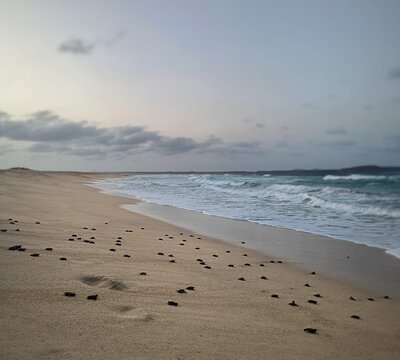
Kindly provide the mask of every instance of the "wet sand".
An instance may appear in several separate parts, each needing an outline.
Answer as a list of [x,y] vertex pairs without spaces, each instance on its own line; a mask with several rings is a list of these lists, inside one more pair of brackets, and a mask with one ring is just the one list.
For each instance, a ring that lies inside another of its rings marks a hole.
[[[285,359],[397,359],[400,353],[399,300],[383,298],[387,294],[363,290],[322,275],[319,269],[313,274],[300,268],[297,263],[279,263],[280,259],[249,248],[244,244],[230,244],[136,213],[124,210],[119,206],[131,202],[125,198],[102,194],[83,183],[108,175],[93,174],[16,171],[0,171],[0,230],[0,253],[1,278],[0,283],[0,359],[257,359],[262,358]],[[8,249],[19,244],[25,251]],[[305,332],[306,328],[316,329],[316,334]],[[96,300],[87,300],[92,295],[98,295]],[[67,291],[76,296],[64,296]]]

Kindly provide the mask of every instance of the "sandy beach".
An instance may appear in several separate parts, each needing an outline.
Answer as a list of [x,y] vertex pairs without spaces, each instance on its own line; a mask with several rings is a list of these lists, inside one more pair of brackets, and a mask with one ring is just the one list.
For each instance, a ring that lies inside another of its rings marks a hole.
[[[250,248],[245,244],[233,244],[217,240],[200,233],[192,233],[177,226],[123,209],[120,205],[136,201],[108,195],[84,184],[89,181],[116,175],[109,174],[15,171],[0,171],[0,265],[1,269],[0,292],[0,359],[398,359],[400,355],[400,301],[395,298],[385,298],[386,293],[371,292],[317,273],[313,274],[298,265]],[[315,334],[303,330],[308,328],[317,329]],[[86,299],[92,295],[98,295],[96,300]],[[22,245],[14,250],[8,250],[15,245]],[[64,296],[67,291],[76,296]]]

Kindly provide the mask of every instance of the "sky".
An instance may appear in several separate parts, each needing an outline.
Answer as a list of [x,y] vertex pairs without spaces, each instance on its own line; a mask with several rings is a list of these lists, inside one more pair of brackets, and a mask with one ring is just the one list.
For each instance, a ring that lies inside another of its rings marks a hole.
[[337,168],[360,165],[400,166],[400,1],[396,0],[263,0],[144,0],[140,1],[68,0],[0,0],[0,168],[20,166],[44,170],[120,171],[207,171]]

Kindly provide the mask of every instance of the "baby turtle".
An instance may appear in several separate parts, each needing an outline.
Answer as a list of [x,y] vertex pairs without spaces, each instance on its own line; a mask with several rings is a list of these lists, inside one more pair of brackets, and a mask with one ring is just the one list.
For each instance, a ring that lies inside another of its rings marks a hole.
[[117,246],[121,246],[123,244],[119,243],[114,244]]
[[162,238],[158,238],[158,240],[163,241],[163,239]]
[[195,250],[200,250],[200,248],[198,247],[196,247]]
[[228,264],[228,267],[232,267],[233,269],[234,265],[232,264]]
[[313,328],[304,328],[304,331],[308,333],[314,334],[317,333],[317,329]]
[[206,265],[207,264],[203,261],[202,261],[198,264],[202,265]]
[[386,295],[382,298],[387,299],[391,299],[391,297],[387,295]]
[[123,257],[130,258],[131,256],[127,254],[124,254]]
[[260,279],[266,280],[269,279],[265,276],[261,276]]
[[299,306],[294,300],[288,304],[291,306]]
[[182,242],[187,242],[187,240],[186,239],[182,239]]
[[196,290],[195,289],[195,287],[193,286],[187,286],[186,289],[192,291]]
[[251,266],[251,264],[249,263],[245,263],[244,266]]
[[36,223],[35,221],[35,224],[39,224],[41,223],[37,221]]
[[87,296],[87,299],[90,300],[97,300],[98,296],[98,294],[95,294]]
[[96,228],[93,228],[90,230],[95,231],[96,231]]
[[89,228],[87,227],[83,227],[83,229],[87,230]]
[[92,240],[94,240],[96,238],[93,236],[89,238]]
[[322,298],[322,296],[318,293],[313,295],[315,296],[313,297]]
[[1,232],[7,232],[7,229],[1,229]]
[[77,237],[77,235],[76,234],[72,234],[71,237]]
[[317,272],[313,271],[309,274],[314,275],[316,275],[316,273]]
[[168,301],[168,303],[167,304],[171,306],[178,306],[178,303],[174,301],[170,301],[172,300]]
[[158,252],[157,255],[162,256],[164,256],[164,253],[162,252]]
[[230,253],[230,250],[227,250],[224,252],[229,253]]
[[179,289],[178,288],[177,293],[187,293],[185,289]]
[[183,243],[179,243],[180,246],[186,245]]
[[118,240],[122,240],[122,237],[117,237]]
[[274,298],[279,298],[279,295],[275,294],[272,294],[271,297]]
[[245,253],[241,255],[247,257],[249,255]]
[[280,264],[284,263],[280,260],[278,261],[276,262]]
[[26,248],[20,247],[22,248],[18,248],[17,251],[26,251]]
[[144,276],[148,274],[145,272],[140,272],[139,276],[140,275],[143,275]]
[[21,230],[18,228],[13,231],[19,232]]
[[169,254],[168,257],[174,257],[174,255],[173,254]]
[[244,277],[240,277],[239,279],[238,277],[238,280],[243,281],[245,281],[245,278]]
[[83,240],[84,243],[90,243],[90,240]]
[[38,257],[41,255],[37,253],[34,253],[29,255],[32,257]]
[[67,258],[66,257],[62,257],[58,259],[62,261],[67,261]]
[[311,286],[307,283],[303,285],[306,287],[310,287]]
[[245,244],[244,240],[243,242],[242,240],[241,244]]
[[375,301],[374,298],[368,298],[369,301]]
[[64,293],[64,296],[69,297],[75,297],[76,295],[76,293],[67,291],[67,292]]
[[360,316],[356,315],[351,315],[351,318],[359,320],[360,318]]
[[205,269],[211,269],[211,267],[207,265],[208,266],[204,266]]
[[275,261],[274,260],[270,260],[270,263],[275,263]]
[[308,303],[313,304],[317,304],[317,301],[315,300],[310,299],[309,301],[308,299]]
[[116,251],[116,249],[112,248],[108,250],[114,252]]
[[53,249],[54,248],[48,247],[44,249],[47,251],[52,251]]
[[172,259],[168,261],[171,263],[175,263],[175,259]]
[[215,254],[211,255],[214,257],[218,257],[219,256]]
[[15,245],[10,247],[7,249],[12,251],[20,249],[22,246],[23,245]]
[[182,231],[180,234],[181,235],[183,235]]
[[201,258],[197,258],[196,261],[200,262],[204,262],[203,261]]
[[349,300],[355,301],[357,300],[353,297],[351,296],[350,295]]
[[264,267],[264,264],[262,263],[258,265],[261,267]]

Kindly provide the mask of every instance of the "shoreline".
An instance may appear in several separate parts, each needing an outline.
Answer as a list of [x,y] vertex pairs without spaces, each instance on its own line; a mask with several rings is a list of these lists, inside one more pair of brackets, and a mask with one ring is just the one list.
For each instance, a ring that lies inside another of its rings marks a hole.
[[[400,299],[400,259],[381,248],[355,242],[350,240],[340,239],[310,232],[280,227],[242,220],[226,218],[202,213],[191,210],[153,203],[114,191],[111,187],[94,183],[87,184],[108,195],[121,197],[127,199],[134,200],[134,204],[121,205],[121,208],[153,218],[182,228],[209,236],[216,239],[239,245],[244,240],[246,245],[267,255],[276,258],[280,258],[297,266],[305,271],[312,271],[316,270],[324,275],[360,288],[366,290],[387,294]],[[272,240],[263,240],[266,238],[272,238]]]
[[[124,204],[139,203],[120,196],[109,196],[84,183],[109,176],[83,173],[16,171],[0,172],[0,294],[0,359],[88,359],[207,359],[236,360],[270,357],[276,359],[317,360],[322,358],[329,360],[377,358],[384,360],[397,360],[400,351],[399,336],[400,300],[384,297],[323,275],[318,269],[315,275],[301,270],[292,262],[270,262],[271,257],[245,246],[221,241],[197,232],[192,232],[159,220],[120,208]],[[26,251],[11,250],[19,243]],[[74,293],[74,297],[65,296],[66,291]],[[303,329],[315,329],[316,333],[309,333]],[[87,298],[96,295],[96,301]]]

